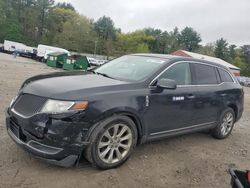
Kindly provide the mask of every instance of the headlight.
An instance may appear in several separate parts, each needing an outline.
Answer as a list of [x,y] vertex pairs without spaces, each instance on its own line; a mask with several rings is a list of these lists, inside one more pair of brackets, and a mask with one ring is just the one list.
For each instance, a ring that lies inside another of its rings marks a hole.
[[65,112],[69,110],[85,110],[87,108],[88,104],[88,102],[86,101],[75,102],[71,101],[65,101],[53,100],[49,99],[45,104],[42,109],[41,112],[52,113],[60,113]]

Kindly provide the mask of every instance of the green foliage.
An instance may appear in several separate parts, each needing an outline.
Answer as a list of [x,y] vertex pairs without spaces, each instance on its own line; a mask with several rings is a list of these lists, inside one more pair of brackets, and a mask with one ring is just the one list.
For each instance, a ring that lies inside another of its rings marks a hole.
[[113,20],[109,17],[104,16],[100,18],[94,23],[94,31],[97,33],[98,37],[96,41],[98,42],[98,48],[96,48],[98,54],[105,54],[109,56],[112,53],[113,49],[113,45],[112,41],[114,42],[116,39],[116,33],[120,30],[115,28]]
[[23,36],[21,31],[21,27],[20,23],[17,20],[7,19],[6,20],[2,25],[3,29],[0,30],[0,38],[3,39],[3,38],[9,40],[13,40],[19,42],[20,42],[24,41],[25,37]]
[[237,46],[233,44],[229,46],[229,55],[230,59],[235,59],[237,55],[236,52],[236,48]]
[[64,3],[57,3],[56,7],[70,10],[75,11],[75,9],[72,4],[63,2]]
[[222,59],[226,61],[228,60],[228,43],[225,39],[221,38],[222,39],[217,40],[215,46],[215,56]]
[[159,30],[160,29],[148,28],[144,29],[145,33],[149,36],[152,36],[156,39],[150,43],[149,44],[149,50],[155,53],[171,53],[179,49],[181,49],[189,51],[195,51],[199,48],[199,44],[201,41],[200,35],[196,32],[193,28],[189,27],[184,28],[180,33],[179,30],[176,26],[173,31],[168,32]]
[[242,60],[241,57],[237,56],[231,61],[232,64],[238,67],[243,70],[244,69],[246,68],[245,65]]
[[110,39],[114,39],[115,38],[115,34],[116,30],[114,26],[114,23],[110,17],[102,16],[104,17],[99,18],[97,22],[94,24],[94,28],[98,35],[100,39],[106,40]]
[[0,0],[0,44],[6,39],[24,43],[24,44],[35,46],[40,43],[62,47],[72,51],[99,54],[110,56],[118,56],[131,53],[147,53],[145,52],[168,54],[180,49],[196,52],[206,55],[218,57],[231,63],[240,68],[242,75],[250,76],[250,45],[245,45],[239,48],[235,45],[230,45],[226,40],[222,38],[213,43],[205,45],[200,45],[201,39],[200,34],[191,27],[186,27],[180,31],[176,26],[172,31],[167,31],[155,28],[147,28],[128,33],[122,33],[120,29],[115,27],[113,20],[110,17],[104,16],[95,21],[79,14],[71,4],[63,2],[55,4],[54,0]]
[[64,31],[57,34],[54,40],[54,44],[57,46],[60,46],[69,50],[79,52],[85,51],[86,52],[93,53],[94,45],[93,40],[90,39],[93,38],[91,30],[91,26],[90,22],[85,16],[81,16],[77,14],[76,14],[74,18],[73,17],[74,21],[73,23],[70,19],[64,23],[62,29]]
[[137,30],[137,31],[125,34],[120,33],[116,35],[118,36],[117,43],[118,48],[120,48],[120,54],[139,53],[144,53],[149,52],[149,48],[148,43],[150,43],[156,39],[152,36],[148,36],[143,30]]
[[197,53],[198,53],[214,57],[215,55],[214,50],[215,52],[215,46],[211,43],[207,44],[203,46],[200,46],[198,50],[197,49]]
[[149,48],[151,52],[156,53],[165,53],[165,49],[166,41],[168,37],[168,33],[167,32],[163,32],[159,29],[149,28],[145,28],[147,29],[144,29],[145,34],[148,36],[153,36],[154,38],[154,40],[150,40],[148,43]]

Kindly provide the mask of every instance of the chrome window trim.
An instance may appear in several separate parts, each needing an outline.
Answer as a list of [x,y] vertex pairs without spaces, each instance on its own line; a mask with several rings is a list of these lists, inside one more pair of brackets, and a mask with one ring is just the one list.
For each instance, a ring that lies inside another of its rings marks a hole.
[[151,81],[149,85],[149,88],[152,88],[157,87],[152,85],[163,73],[173,66],[177,64],[183,63],[187,63],[200,64],[210,66],[221,69],[227,72],[231,77],[233,81],[234,82],[222,82],[218,84],[211,84],[195,85],[177,85],[177,87],[184,87],[201,86],[205,87],[212,86],[219,86],[223,84],[224,83],[237,83],[235,79],[232,75],[232,73],[225,69],[221,67],[214,65],[209,64],[207,63],[192,61],[179,61],[177,62],[176,62],[172,64],[166,68]]

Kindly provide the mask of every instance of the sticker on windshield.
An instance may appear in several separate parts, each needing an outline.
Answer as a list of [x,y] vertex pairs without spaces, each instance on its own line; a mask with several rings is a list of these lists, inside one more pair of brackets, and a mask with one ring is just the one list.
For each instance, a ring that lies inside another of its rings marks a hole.
[[164,60],[151,59],[147,59],[146,61],[152,63],[156,63],[161,64],[165,62]]

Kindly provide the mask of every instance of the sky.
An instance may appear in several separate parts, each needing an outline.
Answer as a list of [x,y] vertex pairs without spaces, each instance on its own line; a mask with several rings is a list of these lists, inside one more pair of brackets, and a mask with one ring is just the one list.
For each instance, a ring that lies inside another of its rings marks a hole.
[[72,4],[79,13],[95,20],[95,21],[104,15],[111,17],[117,28],[121,28],[122,32],[129,32],[148,27],[158,28],[164,30],[171,31],[175,27],[182,29],[186,26],[193,27],[201,36],[203,44],[214,42],[218,39],[222,37],[228,40],[229,43],[239,45],[250,44],[250,0],[56,0],[56,2],[68,2]]

